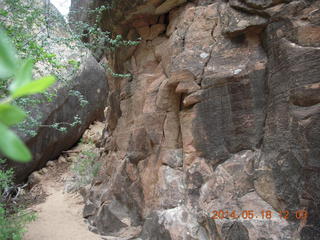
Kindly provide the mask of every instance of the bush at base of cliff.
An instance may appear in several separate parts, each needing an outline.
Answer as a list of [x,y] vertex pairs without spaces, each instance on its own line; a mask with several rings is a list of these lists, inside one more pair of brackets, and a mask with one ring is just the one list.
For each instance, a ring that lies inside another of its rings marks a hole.
[[[34,214],[22,209],[15,206],[10,206],[10,204],[1,203],[7,200],[0,198],[0,240],[21,240],[24,232],[25,232],[25,225],[35,219],[35,215]],[[4,197],[4,191],[9,188],[12,184],[12,180],[13,172],[12,170],[0,170],[0,196]],[[1,158],[0,160],[0,164],[5,162]]]
[[94,147],[89,144],[87,145],[90,146],[90,149],[82,151],[79,155],[77,159],[74,163],[71,168],[73,175],[72,179],[66,184],[66,191],[68,192],[77,191],[81,188],[84,187],[92,182],[92,180],[96,177],[101,166],[100,162],[97,162],[97,159],[98,155],[95,151]]

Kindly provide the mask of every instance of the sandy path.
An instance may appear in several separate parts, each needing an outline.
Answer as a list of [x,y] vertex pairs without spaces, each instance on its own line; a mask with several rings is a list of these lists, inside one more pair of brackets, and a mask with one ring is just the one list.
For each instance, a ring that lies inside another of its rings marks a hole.
[[52,178],[49,182],[42,183],[46,193],[49,194],[44,203],[32,207],[37,213],[37,220],[28,225],[24,240],[101,240],[101,237],[89,231],[87,225],[83,222],[82,213],[83,204],[81,196],[67,193],[63,193],[63,184],[54,182]]

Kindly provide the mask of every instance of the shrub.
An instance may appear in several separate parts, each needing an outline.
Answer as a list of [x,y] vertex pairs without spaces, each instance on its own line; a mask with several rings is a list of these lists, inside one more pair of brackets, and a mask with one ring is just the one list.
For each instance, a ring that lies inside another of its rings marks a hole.
[[80,189],[80,188],[89,184],[90,184],[94,177],[96,177],[100,168],[101,164],[100,163],[96,161],[98,156],[93,150],[86,150],[81,152],[78,158],[75,162],[71,168],[71,170],[74,174],[73,183],[71,187],[71,190],[76,191]]
[[[5,203],[5,199],[0,199],[0,240],[21,240],[24,232],[25,232],[25,225],[29,222],[35,220],[35,214],[29,212],[21,208],[17,208],[16,206]],[[4,196],[4,191],[9,188],[13,184],[12,180],[13,174],[13,169],[5,170],[0,169],[0,196]],[[6,162],[0,158],[0,164],[4,164]]]
[[3,240],[21,240],[25,231],[25,225],[29,222],[34,220],[35,219],[35,215],[26,211],[26,210],[17,209],[13,210],[16,212],[12,214],[10,214],[3,205],[4,204],[0,204],[0,239]]

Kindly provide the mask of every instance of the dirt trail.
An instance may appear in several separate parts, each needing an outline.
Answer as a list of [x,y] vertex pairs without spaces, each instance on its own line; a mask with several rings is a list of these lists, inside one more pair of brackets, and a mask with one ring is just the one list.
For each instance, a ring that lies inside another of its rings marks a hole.
[[[101,240],[100,236],[93,233],[88,230],[88,225],[84,223],[82,216],[83,202],[82,197],[78,194],[73,194],[64,192],[64,180],[67,176],[67,173],[60,175],[57,168],[55,167],[49,169],[50,173],[47,174],[39,181],[44,192],[48,195],[43,203],[32,206],[31,209],[37,212],[37,219],[27,226],[27,232],[25,235],[24,240]],[[68,168],[67,164],[63,164],[65,168]]]
[[101,240],[102,237],[89,231],[87,225],[82,217],[82,212],[84,205],[82,196],[78,193],[69,193],[63,190],[70,189],[70,182],[74,178],[74,174],[70,169],[71,165],[81,159],[81,152],[86,151],[95,152],[96,149],[92,143],[97,143],[101,138],[103,129],[105,124],[100,122],[94,122],[89,128],[82,137],[83,141],[66,154],[59,157],[58,160],[48,162],[46,167],[32,174],[29,178],[29,183],[33,186],[29,191],[26,199],[31,199],[32,206],[29,208],[36,212],[37,219],[28,225],[26,234],[22,240]]

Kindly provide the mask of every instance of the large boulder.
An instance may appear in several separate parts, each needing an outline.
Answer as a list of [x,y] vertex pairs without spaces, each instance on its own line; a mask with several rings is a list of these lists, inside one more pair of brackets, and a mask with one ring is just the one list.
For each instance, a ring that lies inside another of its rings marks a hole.
[[[36,109],[32,109],[36,115],[41,114],[40,126],[35,129],[36,135],[32,136],[28,135],[23,138],[33,154],[33,160],[25,164],[11,163],[10,165],[14,167],[16,176],[18,181],[24,180],[31,172],[44,166],[48,160],[54,160],[61,152],[70,148],[78,141],[84,132],[92,122],[99,119],[103,120],[103,111],[106,105],[107,95],[108,91],[105,72],[103,68],[99,65],[93,57],[89,55],[83,63],[81,68],[76,76],[72,79],[68,85],[57,89],[57,96],[53,102],[47,103],[36,107]],[[82,107],[78,97],[70,94],[70,90],[79,92],[89,103]],[[60,126],[66,126],[66,131],[60,131],[52,127],[56,123],[68,123]],[[74,126],[67,125],[74,123]]]
[[[57,82],[47,94],[34,96],[29,98],[19,100],[18,104],[22,106],[29,114],[28,119],[15,129],[24,140],[31,151],[33,155],[33,160],[26,164],[20,164],[12,161],[8,164],[15,169],[17,181],[23,181],[33,171],[43,167],[48,160],[53,160],[64,150],[66,150],[75,145],[92,121],[103,118],[103,112],[107,102],[108,88],[107,80],[104,68],[100,65],[80,41],[72,40],[63,41],[63,39],[71,39],[72,33],[64,19],[53,5],[50,5],[49,26],[48,33],[50,37],[46,38],[47,33],[42,31],[35,37],[45,38],[47,43],[44,47],[45,50],[54,55],[57,61],[62,67],[56,68],[47,62],[38,62],[35,67],[34,77],[38,77],[53,74],[57,76]],[[40,8],[45,6],[43,1],[38,1]]]

